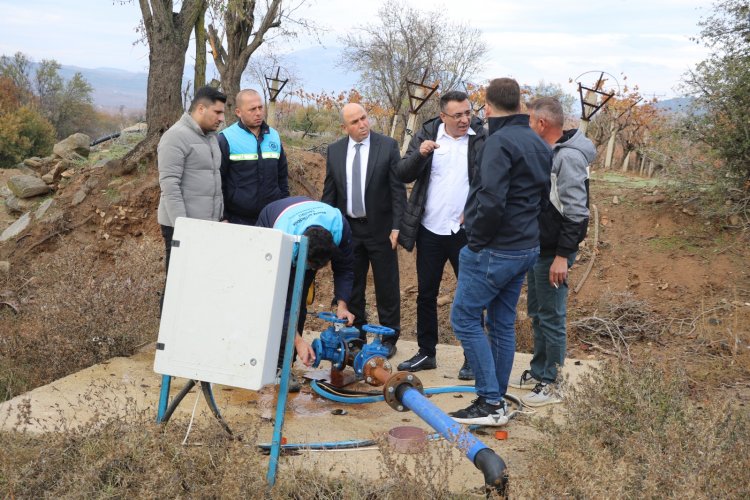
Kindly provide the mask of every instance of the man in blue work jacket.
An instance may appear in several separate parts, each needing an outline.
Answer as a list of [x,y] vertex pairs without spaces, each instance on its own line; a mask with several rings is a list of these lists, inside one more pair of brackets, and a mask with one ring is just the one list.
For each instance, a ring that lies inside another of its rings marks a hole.
[[[303,298],[307,296],[317,271],[330,262],[333,273],[334,287],[334,301],[337,305],[336,313],[339,318],[346,319],[349,325],[353,324],[354,316],[348,309],[348,303],[351,299],[353,279],[353,256],[352,233],[348,222],[337,208],[302,196],[297,196],[272,202],[261,211],[256,226],[277,229],[292,235],[305,235],[308,239],[308,253],[302,294]],[[302,363],[308,366],[315,360],[314,352],[308,343],[301,337],[307,312],[304,298],[300,306],[295,343],[295,349]],[[281,366],[290,313],[295,271],[291,270],[285,310],[279,359],[279,366]],[[291,381],[290,392],[299,391],[299,382]]]
[[265,110],[261,96],[255,90],[247,89],[239,92],[236,97],[235,110],[238,121],[221,132],[218,137],[221,154],[221,178],[224,207],[223,220],[233,223],[248,225],[255,225],[260,211],[269,203],[289,196],[287,159],[281,143],[279,133],[265,123]]

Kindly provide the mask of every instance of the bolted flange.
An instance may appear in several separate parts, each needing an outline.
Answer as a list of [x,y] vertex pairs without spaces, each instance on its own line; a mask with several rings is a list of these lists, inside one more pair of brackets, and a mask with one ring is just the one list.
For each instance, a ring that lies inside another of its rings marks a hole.
[[398,387],[405,383],[423,394],[424,394],[423,384],[419,378],[413,374],[408,372],[398,372],[389,377],[385,383],[383,391],[385,402],[392,408],[397,411],[403,412],[408,410],[396,397]]

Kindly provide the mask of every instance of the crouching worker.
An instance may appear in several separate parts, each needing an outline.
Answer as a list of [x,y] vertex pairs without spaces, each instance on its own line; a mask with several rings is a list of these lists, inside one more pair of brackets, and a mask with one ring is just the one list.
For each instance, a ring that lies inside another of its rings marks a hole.
[[[273,228],[292,235],[302,235],[308,237],[308,247],[307,262],[297,327],[297,333],[294,344],[296,353],[303,364],[310,366],[315,360],[315,354],[311,347],[302,337],[307,311],[305,298],[308,294],[317,271],[330,262],[333,273],[334,287],[334,301],[337,305],[336,313],[339,318],[347,320],[347,325],[352,325],[355,317],[348,309],[347,304],[351,296],[353,281],[353,254],[350,226],[338,209],[327,204],[305,197],[299,196],[282,199],[268,204],[260,213],[256,225],[260,227]],[[278,362],[279,370],[283,362],[284,349],[289,321],[295,272],[292,268],[289,281]],[[300,391],[300,383],[293,375],[289,385],[290,392]]]

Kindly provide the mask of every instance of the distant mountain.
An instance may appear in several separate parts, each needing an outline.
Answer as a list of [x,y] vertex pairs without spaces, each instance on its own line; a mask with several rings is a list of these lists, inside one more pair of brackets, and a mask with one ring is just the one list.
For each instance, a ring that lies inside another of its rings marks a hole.
[[[86,80],[94,89],[92,94],[95,105],[109,111],[117,111],[122,107],[127,111],[145,110],[148,73],[144,72],[132,72],[114,68],[86,68],[75,66],[63,65],[58,73],[66,80],[70,79],[76,72],[80,72]],[[301,87],[310,92],[331,91],[335,92],[349,90],[355,86],[359,75],[355,72],[349,72],[337,66],[341,53],[341,47],[329,47],[314,46],[285,55],[283,60],[301,80]],[[192,79],[193,67],[188,61],[185,70],[185,82]],[[215,75],[216,71],[214,65],[208,64],[207,75]]]
[[118,111],[121,106],[127,111],[144,110],[146,105],[147,73],[143,72],[133,72],[112,68],[86,68],[63,65],[60,70],[60,75],[66,80],[70,79],[76,72],[80,72],[86,80],[94,89],[92,95],[95,105],[110,111]]
[[678,97],[676,98],[669,99],[662,101],[658,101],[655,105],[657,108],[673,114],[686,114],[693,103],[694,98],[690,97]]

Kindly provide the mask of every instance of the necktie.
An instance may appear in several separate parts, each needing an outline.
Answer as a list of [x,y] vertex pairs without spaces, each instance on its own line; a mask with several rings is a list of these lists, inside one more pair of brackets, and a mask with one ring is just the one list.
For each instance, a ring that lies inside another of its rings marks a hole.
[[359,143],[355,145],[355,154],[352,166],[352,213],[355,218],[365,217],[365,211],[363,203],[362,189],[361,170],[360,148],[363,144]]

